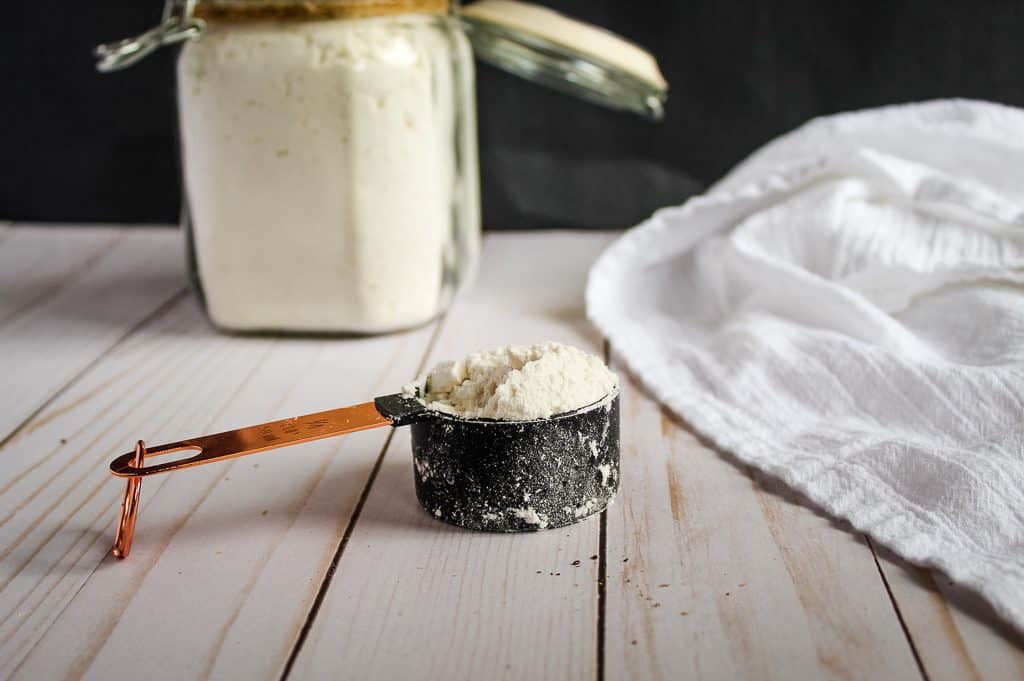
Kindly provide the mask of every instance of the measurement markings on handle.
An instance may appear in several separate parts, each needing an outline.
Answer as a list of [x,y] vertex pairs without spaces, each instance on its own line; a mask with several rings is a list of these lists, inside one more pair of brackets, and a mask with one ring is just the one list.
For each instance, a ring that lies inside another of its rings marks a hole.
[[267,444],[296,439],[306,435],[319,433],[330,426],[330,419],[321,417],[306,422],[300,418],[296,418],[265,424],[259,428],[258,434],[261,440]]
[[259,433],[262,439],[266,443],[271,443],[276,442],[281,439],[272,424],[266,424],[260,428]]

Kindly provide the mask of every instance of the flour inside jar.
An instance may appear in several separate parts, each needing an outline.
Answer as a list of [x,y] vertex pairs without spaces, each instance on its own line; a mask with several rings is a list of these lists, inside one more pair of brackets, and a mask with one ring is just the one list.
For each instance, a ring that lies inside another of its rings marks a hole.
[[475,253],[479,227],[475,159],[475,128],[471,122],[471,57],[462,32],[447,30],[443,15],[413,15],[309,21],[210,22],[201,39],[185,45],[178,65],[179,102],[186,188],[197,271],[210,317],[220,327],[233,330],[274,330],[372,333],[407,327],[429,320],[443,308],[460,276],[459,249]]

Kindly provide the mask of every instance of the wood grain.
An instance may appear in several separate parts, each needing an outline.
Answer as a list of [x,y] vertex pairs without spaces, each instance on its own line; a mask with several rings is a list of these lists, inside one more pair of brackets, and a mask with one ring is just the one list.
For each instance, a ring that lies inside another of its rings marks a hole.
[[974,594],[953,584],[941,574],[910,565],[887,550],[876,547],[880,568],[884,573],[895,601],[930,681],[950,681],[961,679],[983,681],[1024,680],[1024,638],[999,619],[987,604]]
[[[214,336],[190,298],[90,371],[71,394],[51,406],[59,418],[41,413],[42,428],[26,427],[32,435],[11,445],[19,450],[2,458],[25,459],[37,440],[70,431],[66,456],[52,456],[50,492],[78,498],[84,489],[96,499],[87,503],[63,503],[32,519],[49,560],[32,557],[33,573],[3,592],[3,599],[50,589],[33,581],[40,570],[61,576],[59,615],[47,622],[34,607],[32,616],[43,621],[30,629],[18,625],[11,648],[2,658],[10,668],[17,664],[16,678],[57,677],[114,678],[130,666],[138,676],[153,679],[226,678],[276,678],[283,667],[357,499],[389,433],[386,428],[146,480],[137,540],[131,558],[120,563],[106,555],[122,485],[111,478],[103,465],[143,433],[158,442],[361,401],[413,377],[425,351],[431,328],[374,340],[319,341]],[[84,524],[78,532],[91,540],[85,551],[56,544],[62,533],[50,528]],[[111,394],[128,404],[121,414],[105,412]]]
[[5,390],[0,391],[0,442],[88,366],[93,363],[160,306],[185,289],[186,282],[183,270],[180,235],[168,230],[59,229],[17,227],[0,247],[0,372]]
[[1024,679],[1023,642],[968,594],[879,550],[877,561],[863,539],[810,510],[785,490],[707,448],[631,383],[623,391],[623,491],[605,518],[604,547],[597,518],[569,528],[524,535],[489,535],[441,525],[419,509],[414,496],[407,433],[373,431],[146,480],[136,549],[128,561],[116,562],[107,555],[123,485],[109,476],[106,463],[140,436],[153,443],[351,403],[394,390],[428,362],[509,343],[561,340],[599,351],[601,344],[582,314],[582,288],[587,267],[614,235],[575,233],[500,234],[487,237],[479,281],[438,325],[380,338],[328,340],[227,337],[213,333],[184,287],[180,237],[173,231],[7,227],[0,223],[0,639],[0,678],[278,679],[292,659],[291,678],[598,679],[747,678],[918,679]]
[[27,226],[16,229],[0,227],[0,236],[3,240],[0,250],[0,324],[46,299],[62,289],[73,287],[76,280],[107,254],[117,240],[124,235],[123,230],[97,228],[87,229],[63,227],[44,228]]
[[[294,678],[397,678],[537,680],[592,679],[596,674],[597,563],[599,524],[597,517],[568,528],[528,534],[501,535],[471,532],[441,524],[422,511],[415,501],[408,441],[404,433],[396,437],[328,591],[319,614],[294,668]],[[429,363],[507,344],[560,340],[601,352],[600,342],[584,320],[582,293],[586,269],[610,238],[592,234],[534,234],[489,235],[483,254],[479,282],[453,307],[444,324]]]
[[743,469],[702,444],[630,381],[623,393],[623,486],[619,502],[608,511],[606,649],[607,678],[639,679],[768,679],[772,678],[913,679],[921,677],[869,550],[862,539],[787,498],[781,488],[765,489]]

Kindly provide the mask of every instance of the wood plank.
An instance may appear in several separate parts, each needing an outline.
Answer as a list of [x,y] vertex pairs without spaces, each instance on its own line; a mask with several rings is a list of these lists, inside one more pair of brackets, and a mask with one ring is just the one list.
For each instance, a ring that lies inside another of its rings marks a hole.
[[44,227],[27,226],[16,229],[0,230],[0,327],[7,320],[63,288],[70,288],[81,274],[86,271],[108,252],[119,237],[123,236],[125,230],[109,228],[79,228],[58,226]]
[[72,379],[122,339],[134,327],[186,287],[180,234],[169,230],[58,229],[17,227],[0,249],[0,289],[5,291],[0,311],[7,318],[0,325],[0,369],[5,389],[0,392],[0,443]]
[[[377,339],[330,341],[223,337],[212,334],[191,299],[184,298],[120,343],[117,338],[78,372],[82,374],[0,449],[0,678],[121,677],[129,666],[142,678],[279,678],[387,436],[381,430],[146,481],[138,545],[130,561],[119,563],[106,557],[122,487],[106,475],[105,463],[141,434],[154,442],[342,404],[391,390],[412,376],[432,329]],[[623,492],[608,515],[605,678],[752,677],[920,678],[870,553],[861,540],[705,448],[632,386],[625,394]],[[418,509],[413,492],[406,434],[397,432],[293,670],[294,677],[378,677],[593,678],[597,668],[597,521],[534,535],[484,535],[440,525]],[[579,300],[585,268],[609,238],[599,234],[489,236],[479,284],[452,311],[429,362],[492,346],[552,338],[598,349]],[[1024,663],[1013,639],[947,583],[931,590],[925,573],[900,572],[883,557],[880,562],[929,678],[1024,678]],[[10,319],[15,326],[75,291],[77,285],[50,291],[28,278],[16,284],[39,300]],[[66,302],[41,319],[75,319],[74,328],[93,324]]]
[[749,470],[706,447],[631,381],[627,380],[623,395],[623,436],[622,489],[618,503],[607,512],[606,661],[607,678],[652,679],[769,679],[773,678],[914,679],[921,676],[864,539],[803,506],[776,484],[755,482]]
[[955,586],[941,574],[910,565],[890,552],[875,546],[879,562],[926,673],[930,681],[950,681],[964,679],[983,681],[1024,680],[1024,637],[999,619],[988,604],[962,587]]
[[[0,575],[0,676],[7,677],[96,570],[121,566],[101,565],[109,551],[110,532],[123,487],[107,473],[105,463],[140,436],[185,435],[189,425],[210,423],[209,411],[228,399],[269,348],[268,341],[243,349],[198,340],[192,332],[201,321],[196,308],[183,302],[149,328],[125,342],[31,421],[0,452],[0,477],[4,482],[0,502]],[[143,528],[148,507],[168,480],[157,478],[144,485]],[[107,577],[129,577],[124,571],[111,570]],[[197,376],[204,378],[200,391],[192,388]],[[96,629],[96,619],[85,629]],[[90,639],[80,634],[73,639]]]
[[[357,402],[396,388],[415,374],[431,336],[431,327],[378,339],[316,340],[224,337],[210,331],[190,298],[176,306],[170,315],[110,354],[39,418],[0,460],[25,459],[59,434],[72,433],[62,455],[31,481],[52,475],[47,496],[79,497],[78,489],[92,490],[96,499],[85,504],[70,501],[44,513],[35,499],[11,534],[32,523],[31,538],[41,534],[48,541],[0,598],[1,608],[17,607],[0,633],[0,676],[13,672],[14,678],[119,678],[130,668],[135,676],[150,679],[231,678],[278,678],[390,430],[380,429],[146,480],[136,546],[127,561],[115,561],[107,553],[122,486],[107,473],[105,463],[143,432],[154,443]],[[111,413],[106,402],[124,395],[131,405]],[[65,537],[68,525],[85,538]]]
[[[528,534],[498,535],[465,531],[437,522],[418,507],[414,494],[408,437],[400,432],[388,451],[378,480],[370,494],[293,670],[295,678],[401,678],[547,680],[592,678],[596,677],[597,562],[588,558],[598,552],[599,522],[597,517],[568,528]],[[560,340],[601,352],[600,341],[584,318],[582,294],[586,270],[613,234],[491,234],[486,241],[478,284],[457,302],[445,321],[429,363],[507,344]]]

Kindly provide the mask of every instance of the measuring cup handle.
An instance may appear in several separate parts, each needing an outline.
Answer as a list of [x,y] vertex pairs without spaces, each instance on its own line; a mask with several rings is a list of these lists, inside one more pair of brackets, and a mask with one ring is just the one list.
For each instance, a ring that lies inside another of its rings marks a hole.
[[[122,505],[113,554],[119,558],[125,558],[130,551],[138,513],[142,477],[239,457],[255,453],[389,425],[403,425],[413,418],[411,405],[403,405],[392,400],[384,403],[394,410],[379,409],[373,402],[276,421],[225,432],[193,438],[149,448],[139,441],[134,451],[123,455],[111,462],[110,469],[115,476],[128,478],[126,494]],[[190,456],[152,464],[147,463],[152,457],[185,451],[194,453]]]
[[113,474],[120,477],[135,477],[167,472],[331,437],[394,424],[394,420],[377,409],[373,402],[300,416],[194,438],[147,448],[147,458],[183,451],[196,452],[193,456],[142,466],[133,465],[134,452],[123,455],[111,462],[110,467]]
[[408,425],[426,420],[432,417],[432,413],[420,400],[403,393],[398,393],[375,398],[374,403],[378,411],[389,418],[396,427]]

